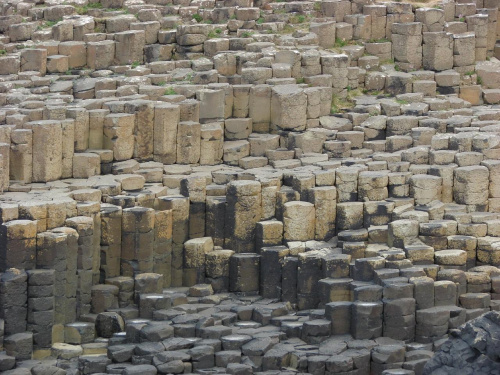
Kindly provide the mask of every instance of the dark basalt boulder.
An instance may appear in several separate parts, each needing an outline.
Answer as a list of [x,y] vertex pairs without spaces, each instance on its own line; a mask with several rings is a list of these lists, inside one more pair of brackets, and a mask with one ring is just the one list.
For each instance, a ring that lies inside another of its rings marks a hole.
[[423,374],[428,375],[460,374],[463,375],[473,374],[496,375],[500,375],[500,312],[492,311],[466,323],[455,330],[451,330],[449,339],[446,341],[425,366]]

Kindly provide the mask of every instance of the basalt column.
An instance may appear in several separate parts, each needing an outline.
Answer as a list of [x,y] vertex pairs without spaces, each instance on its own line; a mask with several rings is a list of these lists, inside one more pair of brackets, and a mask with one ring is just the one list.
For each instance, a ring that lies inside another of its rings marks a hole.
[[231,249],[238,253],[249,252],[255,252],[255,231],[256,223],[261,219],[261,184],[256,181],[249,181],[244,180],[240,181],[234,181],[228,184],[226,199],[227,203],[226,208],[225,235],[225,247]]

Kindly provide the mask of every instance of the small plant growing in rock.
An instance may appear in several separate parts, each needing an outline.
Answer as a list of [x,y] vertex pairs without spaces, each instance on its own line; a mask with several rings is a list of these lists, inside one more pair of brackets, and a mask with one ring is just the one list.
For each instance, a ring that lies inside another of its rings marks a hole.
[[261,17],[255,22],[258,24],[263,24],[265,21],[263,17]]
[[199,23],[203,21],[203,17],[202,16],[198,14],[194,14],[192,17],[192,19],[196,20]]
[[303,84],[304,82],[304,78],[302,77],[298,78],[296,78],[296,83],[299,84]]
[[338,38],[336,38],[335,41],[334,47],[337,48],[346,47],[344,46],[348,45],[348,42],[346,40]]
[[246,31],[244,32],[240,35],[244,38],[248,38],[252,36],[253,34],[253,33]]
[[3,49],[0,50],[0,55],[4,55],[7,54],[7,51]]
[[102,9],[102,4],[99,2],[91,2],[86,5],[80,7],[76,7],[75,9],[77,14],[84,15],[88,14],[88,11],[91,9]]
[[306,19],[307,18],[303,15],[299,15],[297,18],[297,23],[304,23]]
[[164,93],[164,95],[177,95],[177,92],[171,87],[170,87],[166,89]]
[[131,64],[131,69],[133,69],[137,68],[140,64],[140,63],[136,61]]
[[477,84],[482,85],[483,83],[483,82],[482,78],[478,76],[476,80]]
[[49,28],[53,27],[55,25],[59,22],[63,20],[61,19],[59,19],[55,21],[48,21],[44,22],[41,26],[42,29]]

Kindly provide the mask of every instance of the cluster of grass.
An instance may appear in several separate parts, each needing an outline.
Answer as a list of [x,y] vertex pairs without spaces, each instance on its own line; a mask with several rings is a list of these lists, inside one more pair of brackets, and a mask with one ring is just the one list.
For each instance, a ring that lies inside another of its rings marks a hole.
[[131,64],[131,69],[133,69],[137,68],[140,64],[140,63],[136,61]]
[[166,89],[164,93],[164,95],[177,95],[177,92],[171,87],[170,87]]
[[3,55],[7,54],[7,51],[5,49],[1,49],[0,52],[0,56]]
[[202,16],[198,14],[194,14],[192,17],[192,19],[196,20],[199,23],[203,21],[203,17]]
[[300,24],[304,23],[307,19],[308,18],[304,15],[294,15],[289,18],[289,22],[293,24]]
[[246,31],[242,33],[241,36],[241,37],[246,38],[252,37],[253,33],[251,32]]
[[391,41],[386,38],[381,38],[379,39],[371,39],[366,42],[368,43],[386,43]]
[[98,2],[91,2],[86,5],[79,7],[75,7],[76,13],[81,14],[79,15],[84,15],[88,14],[89,10],[94,9],[102,9],[102,4]]
[[335,39],[335,43],[333,47],[334,48],[341,48],[346,46],[351,45],[357,44],[357,42],[350,40],[346,40],[338,38]]
[[214,38],[220,37],[221,33],[222,33],[222,29],[218,28],[217,28],[214,30],[209,32],[207,36],[209,39]]
[[45,29],[47,28],[51,28],[57,24],[58,22],[62,21],[62,18],[55,21],[47,21],[45,22],[41,25],[37,27],[37,30]]
[[280,30],[278,34],[292,34],[296,30],[293,26],[289,24],[285,24],[282,30]]
[[351,89],[349,85],[347,88],[347,96],[344,98],[334,94],[332,97],[331,110],[331,114],[342,113],[354,107],[354,98],[363,94],[363,92],[359,89]]

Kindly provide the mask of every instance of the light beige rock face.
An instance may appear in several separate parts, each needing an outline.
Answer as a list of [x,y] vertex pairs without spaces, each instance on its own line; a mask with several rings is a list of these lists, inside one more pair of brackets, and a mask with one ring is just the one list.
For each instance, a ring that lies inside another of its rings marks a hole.
[[154,111],[154,121],[153,148],[154,160],[167,164],[172,164],[176,162],[177,152],[177,129],[180,117],[180,110],[179,106],[172,104],[166,103],[164,104],[156,105]]
[[300,131],[305,129],[307,117],[306,113],[307,97],[303,91],[304,90],[295,85],[285,85],[272,88],[271,104],[271,121],[272,125],[280,129],[289,130]]
[[103,144],[104,148],[108,149],[113,151],[114,160],[120,161],[132,158],[134,150],[134,140],[133,136],[135,116],[131,114],[126,114],[123,113],[119,114],[110,114],[105,117],[104,128],[104,137]]
[[261,184],[255,181],[234,181],[229,184],[227,189],[226,198],[227,203],[226,210],[225,233],[225,246],[239,253],[250,252],[254,252],[255,242],[255,224],[260,220],[261,216],[262,204]]
[[305,241],[314,237],[316,225],[316,212],[313,204],[306,202],[287,202],[284,206],[284,239],[288,241]]
[[131,30],[120,32],[115,34],[115,62],[120,65],[125,64],[130,64],[136,62],[142,63],[144,58],[143,55],[143,49],[146,42],[146,36],[145,31],[141,30]]
[[201,130],[200,134],[201,138],[200,145],[200,165],[212,165],[221,164],[223,156],[223,151],[224,137],[221,123],[209,123],[201,126]]
[[464,167],[456,168],[454,172],[454,180],[453,191],[454,199],[457,203],[475,205],[486,205],[488,196],[489,172],[485,166],[471,166],[469,167]]
[[430,70],[441,71],[447,70],[453,68],[453,39],[452,34],[444,32],[423,32],[423,67]]
[[116,44],[113,40],[102,40],[104,41],[89,42],[87,45],[87,58],[86,65],[92,69],[104,69],[112,65],[114,61]]
[[40,182],[54,181],[60,179],[62,174],[62,128],[59,121],[45,120],[31,123],[31,127],[33,134],[33,182]]
[[182,164],[198,163],[200,159],[201,141],[201,127],[200,123],[191,121],[183,121],[178,124],[177,137],[177,163]]

